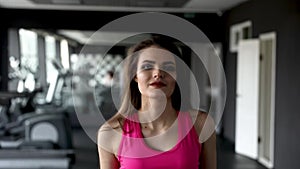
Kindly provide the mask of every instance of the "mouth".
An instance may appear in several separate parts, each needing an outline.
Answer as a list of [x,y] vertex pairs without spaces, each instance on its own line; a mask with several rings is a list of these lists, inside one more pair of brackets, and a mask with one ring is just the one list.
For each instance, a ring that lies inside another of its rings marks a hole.
[[150,83],[150,87],[151,86],[155,88],[161,88],[166,86],[166,84],[162,82],[152,82],[154,83]]

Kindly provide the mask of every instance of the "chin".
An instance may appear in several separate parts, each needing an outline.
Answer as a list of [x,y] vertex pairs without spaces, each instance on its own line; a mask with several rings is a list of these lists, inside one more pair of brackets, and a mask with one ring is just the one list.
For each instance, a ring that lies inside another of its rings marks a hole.
[[164,91],[160,90],[158,91],[152,91],[147,94],[149,98],[153,98],[162,99],[170,98],[171,96],[171,94],[166,94]]

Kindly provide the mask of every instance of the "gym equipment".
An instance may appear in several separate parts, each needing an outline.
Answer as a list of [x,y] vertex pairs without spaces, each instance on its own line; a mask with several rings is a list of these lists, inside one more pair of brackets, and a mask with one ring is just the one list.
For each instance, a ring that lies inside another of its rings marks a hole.
[[[40,105],[34,102],[35,95],[42,90],[30,91],[20,93],[16,92],[0,92],[0,163],[0,168],[10,169],[15,168],[31,169],[40,168],[54,168],[69,169],[75,160],[75,156],[72,143],[72,131],[68,113],[65,112],[64,109],[52,104],[55,95],[60,93],[64,82],[60,74],[58,74],[55,81],[51,83],[48,89],[45,104]],[[19,104],[24,102],[25,99],[26,105]]]
[[[22,116],[14,124],[16,125],[10,129],[16,129],[20,128],[24,129],[18,131],[21,133],[18,137],[3,135],[0,138],[0,168],[33,168],[70,168],[71,164],[74,163],[75,156],[72,147],[71,123],[65,113],[46,113],[38,114],[30,113]],[[1,119],[7,119],[1,121],[1,131],[3,131],[3,125],[7,130],[7,125],[13,123],[7,123],[10,119],[3,114],[6,114],[10,104],[10,100],[17,97],[28,97],[31,93],[4,92],[0,92],[1,104],[0,110]]]

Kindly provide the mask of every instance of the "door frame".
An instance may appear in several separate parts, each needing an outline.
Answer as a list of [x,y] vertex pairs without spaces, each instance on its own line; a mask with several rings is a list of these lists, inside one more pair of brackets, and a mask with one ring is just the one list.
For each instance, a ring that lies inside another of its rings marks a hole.
[[[259,35],[259,39],[261,43],[262,41],[267,40],[271,40],[273,41],[271,61],[271,86],[268,87],[271,87],[270,114],[270,160],[267,159],[263,157],[263,151],[264,149],[263,144],[259,144],[258,159],[259,162],[265,166],[269,168],[273,168],[274,166],[274,155],[275,135],[275,99],[276,79],[276,32],[266,32],[268,33],[263,33]],[[261,114],[262,113],[258,113],[260,114],[259,126],[263,126],[260,124],[263,123],[265,119],[264,118]],[[264,134],[261,128],[259,128],[259,134]]]

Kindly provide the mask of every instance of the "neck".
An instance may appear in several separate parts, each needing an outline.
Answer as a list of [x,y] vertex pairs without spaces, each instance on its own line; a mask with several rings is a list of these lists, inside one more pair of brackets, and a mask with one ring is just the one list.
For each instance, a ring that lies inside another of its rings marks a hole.
[[176,111],[172,106],[171,99],[167,99],[149,98],[147,100],[143,99],[141,108],[139,112],[139,120],[141,124],[142,122],[142,126],[146,126],[151,129],[170,127],[174,121],[175,119],[176,121],[177,115]]

